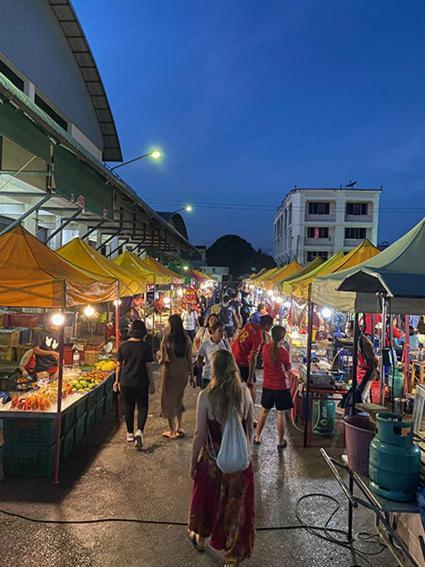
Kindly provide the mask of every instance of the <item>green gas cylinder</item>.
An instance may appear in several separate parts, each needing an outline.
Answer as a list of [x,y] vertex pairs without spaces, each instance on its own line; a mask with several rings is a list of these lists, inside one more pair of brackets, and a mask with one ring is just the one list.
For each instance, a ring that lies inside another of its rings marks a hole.
[[376,434],[370,445],[369,458],[369,475],[371,482],[371,490],[378,495],[394,501],[407,502],[414,500],[416,496],[416,492],[419,481],[421,460],[419,447],[413,443],[413,423],[409,421],[403,421],[400,415],[389,413],[377,414]]
[[323,396],[318,400],[314,400],[313,404],[312,421],[314,433],[323,436],[330,436],[334,434],[336,410],[335,402],[327,396]]
[[392,369],[388,378],[388,383],[389,387],[393,389],[393,394],[394,398],[399,398],[403,397],[404,385],[404,374],[398,370],[394,370],[394,375]]

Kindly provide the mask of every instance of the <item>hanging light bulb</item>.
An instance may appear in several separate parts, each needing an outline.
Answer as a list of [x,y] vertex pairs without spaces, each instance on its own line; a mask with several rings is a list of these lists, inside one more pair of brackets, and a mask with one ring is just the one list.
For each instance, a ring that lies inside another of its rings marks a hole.
[[64,325],[65,321],[65,317],[63,313],[61,312],[57,312],[52,315],[51,320],[52,324],[56,327],[60,327]]
[[89,318],[93,317],[94,316],[96,312],[94,308],[90,305],[87,305],[84,309],[84,315]]
[[322,315],[325,320],[326,320],[330,319],[332,314],[332,310],[330,308],[326,307],[324,307],[321,312]]

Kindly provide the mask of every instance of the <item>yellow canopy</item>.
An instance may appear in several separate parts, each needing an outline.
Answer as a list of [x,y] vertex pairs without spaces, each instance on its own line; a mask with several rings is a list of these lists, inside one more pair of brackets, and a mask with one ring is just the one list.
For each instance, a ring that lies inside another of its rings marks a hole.
[[319,266],[324,263],[324,259],[320,257],[316,257],[299,271],[294,273],[293,275],[288,277],[284,280],[280,282],[281,291],[289,296],[291,293],[291,289],[290,285],[292,281],[303,276],[308,274]]
[[283,281],[288,278],[296,275],[302,268],[302,267],[295,259],[288,264],[280,268],[267,279],[266,283],[266,287],[270,289],[278,285]]
[[264,272],[252,280],[255,285],[261,285],[265,281],[278,270],[278,266],[273,268],[269,269]]
[[120,293],[121,297],[136,295],[145,292],[146,281],[141,277],[136,277],[133,273],[105,258],[101,253],[85,242],[78,238],[75,238],[57,250],[58,254],[76,266],[82,269],[103,277],[109,277],[119,281]]
[[[370,241],[366,239],[362,242],[356,247],[342,257],[339,262],[336,263],[332,272],[327,273],[333,273],[350,268],[372,258],[377,255],[381,251],[370,242]],[[328,275],[326,274],[319,274],[322,275]]]
[[135,254],[125,251],[117,257],[112,260],[113,263],[123,268],[132,273],[137,274],[137,278],[141,277],[144,280],[149,284],[152,284],[157,282],[155,273],[150,270],[148,270],[138,261],[140,260]]
[[158,261],[151,257],[147,257],[144,259],[138,259],[147,269],[151,269],[159,275],[164,276],[169,279],[167,283],[175,283],[182,282],[183,278],[178,274],[170,269],[166,267]]
[[128,266],[131,260],[131,265],[144,272],[150,274],[150,278],[148,283],[159,284],[169,284],[171,279],[171,275],[164,275],[163,271],[156,267],[154,263],[147,262],[136,255],[130,252],[124,252],[119,256],[112,261],[118,265],[124,265]]
[[79,268],[65,260],[22,227],[17,227],[0,237],[0,306],[51,308],[69,307],[87,303],[99,303],[113,300],[117,298],[117,284],[114,279],[90,273]]
[[308,299],[309,293],[309,289],[313,280],[313,278],[322,275],[326,275],[333,272],[335,267],[341,260],[344,256],[343,252],[339,251],[327,260],[323,262],[318,266],[312,269],[307,274],[299,275],[283,284],[283,288],[285,292],[294,297],[305,300]]

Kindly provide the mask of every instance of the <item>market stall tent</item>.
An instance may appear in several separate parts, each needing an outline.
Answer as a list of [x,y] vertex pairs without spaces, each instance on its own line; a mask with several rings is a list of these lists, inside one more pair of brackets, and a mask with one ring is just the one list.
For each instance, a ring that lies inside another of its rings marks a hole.
[[338,291],[355,293],[355,307],[357,311],[369,311],[371,307],[379,308],[378,295],[382,294],[391,300],[391,312],[396,313],[410,313],[421,314],[425,313],[425,217],[418,224],[398,240],[379,254],[374,258],[353,269],[338,286]]
[[125,251],[112,261],[116,264],[124,267],[132,265],[132,269],[137,269],[141,271],[141,273],[146,273],[150,274],[150,280],[148,283],[161,285],[170,283],[171,276],[165,274],[154,265],[143,260],[135,254],[127,251]]
[[354,311],[355,295],[352,293],[340,292],[337,289],[347,275],[349,275],[358,269],[358,266],[362,265],[381,253],[369,240],[362,241],[362,243],[345,255],[337,269],[334,273],[328,275],[315,278],[312,284],[311,294],[311,298],[313,302],[319,305],[327,305],[335,308],[341,311]]
[[288,294],[286,295],[291,295],[291,282],[296,279],[301,278],[307,275],[314,270],[319,266],[324,263],[324,259],[320,257],[316,257],[310,262],[300,270],[280,281],[281,292]]
[[278,267],[274,267],[267,270],[252,280],[255,285],[260,285],[265,281],[273,274],[278,270]]
[[104,257],[101,253],[85,242],[78,238],[75,238],[56,251],[60,256],[80,268],[100,276],[110,277],[119,281],[120,297],[130,296],[144,293],[146,282],[142,277],[136,279],[134,274]]
[[288,264],[280,268],[274,273],[266,280],[266,286],[271,289],[272,288],[279,285],[283,281],[288,278],[296,275],[303,268],[295,259]]
[[22,227],[18,226],[0,237],[0,305],[18,307],[52,308],[69,307],[82,304],[112,301],[117,298],[118,287],[117,283],[113,278],[100,276],[92,274],[73,265],[53,251]]
[[136,279],[141,278],[147,282],[145,283],[151,284],[155,283],[156,277],[154,272],[143,267],[136,255],[131,253],[127,251],[125,251],[111,261],[118,266],[120,266],[133,274]]

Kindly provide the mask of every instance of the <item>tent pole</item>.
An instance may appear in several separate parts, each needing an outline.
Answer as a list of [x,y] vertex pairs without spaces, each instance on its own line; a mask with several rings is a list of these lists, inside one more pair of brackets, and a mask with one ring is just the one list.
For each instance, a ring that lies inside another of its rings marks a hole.
[[384,389],[385,382],[383,360],[383,350],[385,349],[386,335],[386,321],[387,309],[386,298],[384,294],[381,295],[382,303],[382,318],[381,341],[381,364],[380,387],[380,397],[379,402],[382,407],[384,403],[385,394]]
[[409,344],[410,338],[409,319],[409,315],[405,314],[405,332],[404,357],[404,374],[403,393],[403,397],[407,397],[408,386],[409,364]]
[[354,318],[353,346],[352,365],[352,402],[351,415],[355,415],[355,413],[357,382],[358,352],[359,334],[359,315],[357,311],[355,311]]
[[[120,342],[119,337],[119,321],[120,299],[120,283],[118,280],[117,285],[117,298],[115,302],[115,348],[117,354],[118,352]],[[116,420],[119,421],[120,417],[120,394],[119,389],[116,394],[116,398],[115,411]]]
[[308,329],[307,342],[306,365],[306,390],[304,404],[305,402],[304,419],[304,447],[308,447],[311,446],[311,433],[310,429],[311,425],[310,404],[310,385],[311,363],[312,342],[313,326],[314,303],[311,300],[309,291],[308,306]]
[[55,438],[55,452],[54,475],[53,481],[55,485],[59,483],[59,471],[61,451],[61,429],[62,407],[62,397],[63,375],[64,344],[64,324],[60,327],[59,338],[59,355],[58,374],[57,397],[56,425]]

